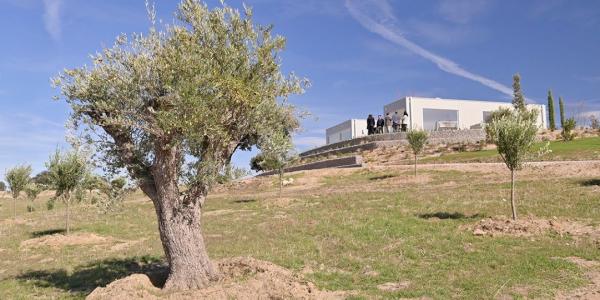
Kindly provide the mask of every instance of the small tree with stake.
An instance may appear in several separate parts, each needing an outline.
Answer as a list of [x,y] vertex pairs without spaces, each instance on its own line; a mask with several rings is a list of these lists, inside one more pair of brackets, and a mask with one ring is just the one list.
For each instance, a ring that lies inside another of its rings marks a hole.
[[13,199],[13,216],[16,221],[16,203],[17,199],[22,191],[24,191],[29,182],[32,169],[31,166],[18,166],[10,169],[6,172],[5,178],[10,188]]
[[531,149],[534,143],[538,128],[535,121],[537,116],[537,111],[519,111],[517,110],[509,114],[505,113],[488,124],[485,129],[487,134],[488,140],[497,146],[497,150],[507,167],[511,172],[511,200],[512,216],[513,220],[517,220],[517,212],[515,194],[515,181],[516,171],[521,169],[528,154],[531,153]]
[[417,174],[417,157],[423,150],[428,140],[428,135],[426,131],[422,130],[410,130],[407,134],[407,138],[414,155],[414,171],[415,177]]
[[293,147],[290,136],[285,132],[281,132],[279,133],[275,133],[264,139],[261,149],[261,153],[259,154],[251,160],[251,168],[256,171],[269,171],[273,170],[278,172],[279,186],[279,197],[281,198],[283,187],[283,179],[286,166],[290,164],[296,157],[292,151],[291,151]]
[[55,197],[63,200],[66,205],[65,216],[65,221],[66,233],[70,234],[70,208],[72,193],[75,189],[81,186],[87,171],[87,165],[85,157],[83,156],[75,150],[63,153],[58,149],[50,158],[46,165],[47,166],[51,183],[56,192]]

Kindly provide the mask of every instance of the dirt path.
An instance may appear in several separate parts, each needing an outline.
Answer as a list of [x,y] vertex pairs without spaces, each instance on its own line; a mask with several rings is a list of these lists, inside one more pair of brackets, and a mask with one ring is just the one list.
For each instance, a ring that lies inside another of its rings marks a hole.
[[[586,160],[584,161],[550,161],[530,162],[526,164],[523,170],[518,173],[523,174],[534,174],[555,175],[560,177],[581,176],[600,176],[600,160]],[[496,172],[509,173],[504,163],[449,163],[447,164],[419,164],[418,168],[422,170],[455,170],[469,172],[493,171]],[[415,166],[411,165],[371,165],[367,167],[375,170],[396,169],[406,171],[412,170]]]

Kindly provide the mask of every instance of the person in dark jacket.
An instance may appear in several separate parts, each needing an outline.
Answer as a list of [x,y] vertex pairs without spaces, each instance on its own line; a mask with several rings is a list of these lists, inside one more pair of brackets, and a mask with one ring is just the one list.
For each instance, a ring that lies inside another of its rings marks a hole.
[[367,127],[368,135],[370,135],[374,134],[375,128],[375,120],[371,113],[370,115],[369,113],[367,120]]
[[383,133],[384,121],[384,120],[381,115],[379,115],[377,121],[377,134],[381,134]]

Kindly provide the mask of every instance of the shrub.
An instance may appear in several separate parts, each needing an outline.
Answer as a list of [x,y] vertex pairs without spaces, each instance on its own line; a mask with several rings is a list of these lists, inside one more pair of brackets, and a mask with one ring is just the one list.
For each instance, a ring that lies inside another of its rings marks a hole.
[[575,119],[572,117],[565,120],[561,134],[563,141],[571,141],[575,138],[576,134],[572,132],[575,128],[576,127],[576,123]]

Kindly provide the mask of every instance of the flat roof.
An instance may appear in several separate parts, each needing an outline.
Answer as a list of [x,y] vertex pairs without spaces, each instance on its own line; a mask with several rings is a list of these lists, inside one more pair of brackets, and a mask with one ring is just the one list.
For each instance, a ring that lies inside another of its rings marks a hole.
[[[453,101],[457,101],[466,102],[464,101],[473,102],[496,103],[501,104],[512,104],[511,101],[486,100],[463,99],[442,98],[438,97],[433,97],[435,98],[429,97],[410,96],[406,96],[399,99],[389,103],[385,105],[387,105],[400,101],[402,101],[408,98],[412,99],[421,100],[431,101],[432,100]],[[539,105],[544,106],[544,104],[533,103],[529,103],[526,105]]]

